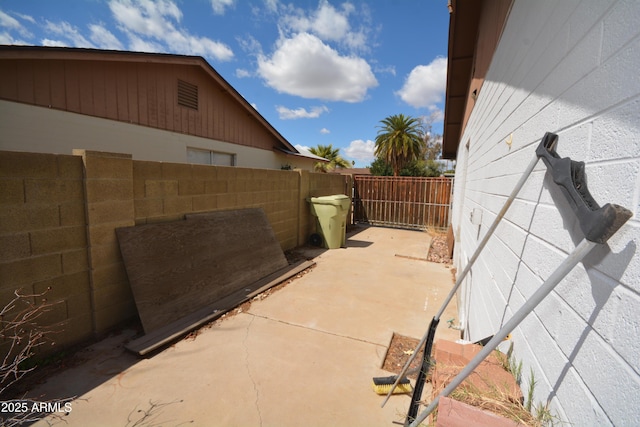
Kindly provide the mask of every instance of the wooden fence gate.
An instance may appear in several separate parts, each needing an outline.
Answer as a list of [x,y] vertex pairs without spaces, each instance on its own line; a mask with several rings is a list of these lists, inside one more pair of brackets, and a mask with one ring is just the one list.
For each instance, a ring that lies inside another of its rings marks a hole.
[[433,228],[439,231],[445,231],[450,223],[451,202],[453,185],[453,179],[444,177],[433,178],[413,177],[395,177],[358,175],[354,177],[353,208],[354,222],[361,222],[377,225],[405,228],[422,229]]

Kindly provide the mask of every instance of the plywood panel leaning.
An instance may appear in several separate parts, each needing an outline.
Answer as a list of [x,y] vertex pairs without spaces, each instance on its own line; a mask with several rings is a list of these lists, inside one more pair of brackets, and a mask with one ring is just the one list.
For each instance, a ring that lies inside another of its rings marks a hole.
[[138,311],[145,333],[158,329],[210,305],[231,294],[288,265],[281,248],[262,209],[236,210],[187,215],[187,220],[122,228],[116,230],[125,265]]

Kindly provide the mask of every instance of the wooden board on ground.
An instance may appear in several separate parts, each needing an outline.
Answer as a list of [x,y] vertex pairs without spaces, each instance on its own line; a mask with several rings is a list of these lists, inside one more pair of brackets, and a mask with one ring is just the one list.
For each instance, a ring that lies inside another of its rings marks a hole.
[[455,238],[452,226],[450,225],[448,228],[447,232],[447,236],[448,254],[450,259],[453,259],[453,255],[454,249]]
[[147,334],[197,312],[279,270],[288,266],[286,259],[263,210],[258,208],[189,215],[187,220],[122,228],[116,230],[125,266],[144,332]]
[[209,306],[154,331],[128,343],[126,347],[128,350],[143,356],[180,337],[206,323],[215,320],[230,310],[262,293],[270,288],[279,284],[315,264],[313,261],[300,261],[294,264],[283,268],[245,288],[241,289]]

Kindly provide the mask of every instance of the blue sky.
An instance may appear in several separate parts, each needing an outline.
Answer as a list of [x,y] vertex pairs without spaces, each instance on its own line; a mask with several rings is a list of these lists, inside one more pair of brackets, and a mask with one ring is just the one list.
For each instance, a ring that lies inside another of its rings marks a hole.
[[78,47],[172,53],[202,56],[286,138],[297,148],[331,144],[340,148],[341,155],[359,167],[368,166],[373,159],[374,142],[380,120],[396,113],[432,119],[434,133],[441,134],[446,80],[446,63],[449,15],[446,0],[291,0],[26,0],[0,0],[0,44],[17,44]]

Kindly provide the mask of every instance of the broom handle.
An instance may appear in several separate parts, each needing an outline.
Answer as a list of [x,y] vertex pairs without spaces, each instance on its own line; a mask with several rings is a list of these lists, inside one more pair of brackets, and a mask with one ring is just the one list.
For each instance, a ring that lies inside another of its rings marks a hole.
[[444,311],[462,283],[462,282],[470,270],[496,229],[515,199],[517,195],[526,182],[539,161],[539,157],[536,155],[531,161],[523,174],[511,193],[477,248],[456,281],[455,285],[451,290],[442,306],[435,316],[435,318],[439,320]]
[[583,239],[579,244],[541,286],[523,305],[503,327],[494,336],[471,361],[449,384],[416,419],[412,421],[409,427],[417,427],[437,406],[441,397],[446,397],[471,374],[476,367],[503,341],[505,337],[515,329],[555,287],[598,243]]
[[[434,317],[432,323],[438,323],[444,311],[461,285],[466,276],[482,251],[521,189],[538,163],[539,157],[536,155],[530,163],[516,185],[502,208],[463,270],[459,275],[454,286],[449,293],[441,307]],[[401,379],[405,375],[408,368],[419,352],[420,348],[424,345],[427,340],[431,326],[423,336],[421,340],[401,371],[397,376],[396,380],[388,393],[381,406],[384,407]],[[431,348],[432,343],[427,347]],[[430,356],[425,353],[425,357]]]

